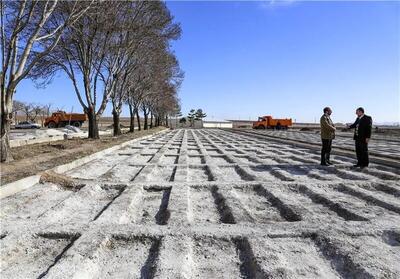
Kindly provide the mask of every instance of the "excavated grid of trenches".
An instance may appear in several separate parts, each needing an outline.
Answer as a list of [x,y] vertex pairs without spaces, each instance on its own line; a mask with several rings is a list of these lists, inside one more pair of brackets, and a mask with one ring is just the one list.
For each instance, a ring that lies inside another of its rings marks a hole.
[[[373,133],[370,143],[369,141],[369,149],[371,153],[377,154],[380,156],[385,155],[383,156],[400,157],[400,141],[394,136],[389,136],[383,137]],[[282,130],[258,130],[256,131],[250,131],[253,133],[270,136],[293,140],[304,141],[312,143],[320,143],[320,134],[313,132],[288,131]],[[344,134],[339,132],[333,142],[333,147],[343,147],[349,149],[354,149],[354,141],[351,133]]]
[[1,201],[1,273],[4,278],[292,278],[400,278],[400,273],[400,175],[398,170],[376,165],[362,171],[351,170],[351,159],[335,155],[336,167],[321,168],[318,164],[318,155],[312,151],[219,130],[173,130],[129,145],[111,154],[69,171],[64,175],[78,179],[84,186],[77,189],[67,189],[52,183],[40,184]]

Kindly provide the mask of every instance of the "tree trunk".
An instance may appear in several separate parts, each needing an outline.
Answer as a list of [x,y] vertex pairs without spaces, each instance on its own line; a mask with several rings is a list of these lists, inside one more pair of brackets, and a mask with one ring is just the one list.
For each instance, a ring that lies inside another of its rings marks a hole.
[[169,126],[168,119],[168,115],[166,115],[165,120],[166,122],[165,123],[167,128]]
[[89,125],[88,128],[88,138],[97,139],[99,139],[99,134],[97,118],[95,111],[92,109],[90,107],[87,113]]
[[113,116],[113,134],[114,136],[118,136],[122,134],[121,132],[120,121],[120,114],[114,108],[112,112]]
[[148,115],[145,111],[144,114],[144,130],[148,130]]
[[134,128],[135,126],[134,121],[135,113],[132,105],[129,104],[130,118],[130,127],[129,132],[134,132]]
[[2,113],[1,116],[1,128],[0,126],[1,132],[1,147],[0,145],[1,151],[1,162],[9,162],[13,160],[13,159],[9,142],[10,121],[10,120],[7,113]]
[[151,117],[150,118],[150,129],[153,128],[153,114],[154,113],[150,112]]
[[139,111],[140,110],[136,109],[136,115],[138,126],[138,130],[141,131],[141,124],[140,120]]

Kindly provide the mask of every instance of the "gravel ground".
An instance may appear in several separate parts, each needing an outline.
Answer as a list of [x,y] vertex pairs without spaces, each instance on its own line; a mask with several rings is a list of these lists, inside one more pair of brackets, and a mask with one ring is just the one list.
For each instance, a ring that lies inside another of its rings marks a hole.
[[323,168],[318,165],[319,155],[313,151],[220,130],[173,130],[129,145],[114,153],[63,174],[81,182],[81,187],[67,189],[52,183],[40,184],[1,201],[1,278],[400,278],[400,170],[376,165],[362,171],[350,169],[353,160],[342,156],[334,156],[335,166]]

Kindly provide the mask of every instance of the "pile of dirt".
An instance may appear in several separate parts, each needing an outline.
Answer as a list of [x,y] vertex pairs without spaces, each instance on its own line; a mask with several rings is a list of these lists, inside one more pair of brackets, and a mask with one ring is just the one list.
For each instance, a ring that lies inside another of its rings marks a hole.
[[46,171],[41,174],[40,181],[42,184],[47,182],[51,183],[56,184],[67,190],[76,191],[80,189],[85,185],[79,182],[78,181],[78,180],[62,174],[56,173],[53,171]]

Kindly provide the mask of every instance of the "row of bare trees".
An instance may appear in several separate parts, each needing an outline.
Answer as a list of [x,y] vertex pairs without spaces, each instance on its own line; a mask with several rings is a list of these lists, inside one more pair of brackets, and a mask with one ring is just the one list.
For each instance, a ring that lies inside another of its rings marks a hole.
[[98,120],[111,100],[114,125],[114,135],[119,135],[121,131],[119,118],[125,103],[129,109],[131,120],[130,130],[134,132],[136,119],[139,130],[141,129],[140,114],[144,117],[144,130],[163,123],[168,124],[168,116],[174,115],[180,110],[177,91],[184,77],[178,62],[170,47],[171,40],[180,38],[181,28],[175,21],[163,1],[109,1],[103,0],[80,1],[36,0],[5,1],[1,0],[1,144],[1,161],[11,160],[8,137],[13,99],[18,85],[24,78],[30,78],[43,85],[51,82],[56,73],[63,72],[71,81],[78,100],[88,117],[90,138],[99,138]]
[[35,122],[39,116],[43,127],[44,120],[45,118],[50,116],[51,112],[51,109],[52,105],[50,104],[45,104],[45,105],[38,103],[31,103],[14,100],[12,109],[13,117],[16,124],[17,122],[17,116],[18,114],[22,114],[25,118],[26,122],[27,121]]

